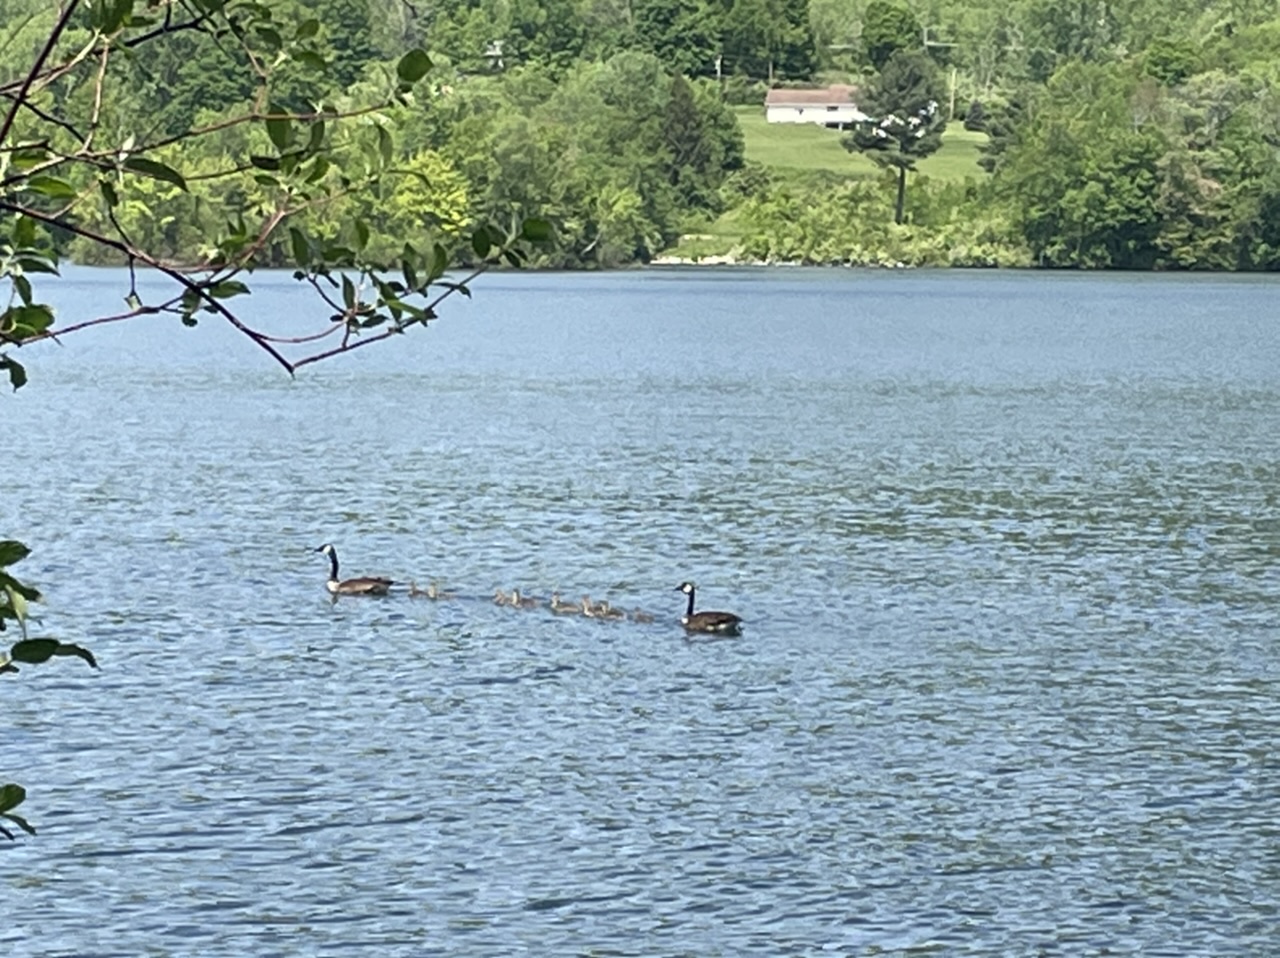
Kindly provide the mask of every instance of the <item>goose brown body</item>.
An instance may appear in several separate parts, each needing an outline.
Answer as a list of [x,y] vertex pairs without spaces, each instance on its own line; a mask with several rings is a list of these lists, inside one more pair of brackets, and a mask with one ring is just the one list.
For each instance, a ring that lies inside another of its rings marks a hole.
[[676,590],[685,593],[688,597],[686,614],[680,620],[686,632],[693,633],[727,635],[737,635],[741,633],[742,619],[733,613],[718,611],[709,611],[695,612],[695,585],[687,581],[676,587]]
[[382,577],[359,577],[343,580],[339,578],[339,563],[335,547],[327,543],[314,550],[326,554],[330,561],[330,575],[326,583],[327,591],[333,595],[349,595],[386,596],[395,581]]

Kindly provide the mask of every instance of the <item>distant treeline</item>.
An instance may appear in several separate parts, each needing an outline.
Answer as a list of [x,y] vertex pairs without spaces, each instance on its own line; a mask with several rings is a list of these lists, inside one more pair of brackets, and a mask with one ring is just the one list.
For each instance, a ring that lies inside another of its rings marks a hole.
[[[320,22],[334,103],[349,109],[371,100],[377,79],[405,48],[424,42],[436,63],[412,103],[367,120],[397,128],[395,161],[401,171],[378,195],[351,194],[310,215],[306,228],[319,237],[361,217],[378,241],[395,246],[409,236],[455,235],[475,222],[542,216],[555,226],[555,238],[535,262],[557,266],[614,266],[650,259],[690,228],[732,210],[749,257],[817,262],[880,262],[1142,268],[1271,269],[1280,264],[1280,15],[1274,0],[933,0],[450,0],[265,0]],[[893,224],[894,179],[796,179],[745,162],[742,135],[728,103],[759,102],[768,83],[872,82],[896,50],[925,51],[937,67],[939,95],[952,120],[991,136],[983,164],[965,184],[913,183],[901,227]],[[220,38],[189,30],[150,47],[147,57],[112,61],[132,96],[102,105],[100,124],[108,141],[113,116],[128,130],[140,115],[153,132],[179,133],[242,110],[254,88],[253,65]],[[201,257],[205,227],[265,201],[240,185],[233,191],[189,177],[190,193],[156,180],[135,184],[114,211],[128,230],[176,259]],[[0,34],[7,40],[0,81],[16,78],[44,42],[53,14],[49,0],[0,0]],[[266,131],[238,125],[206,141],[208,155],[182,158],[215,171]],[[310,105],[284,72],[270,92],[274,103],[299,110]]]

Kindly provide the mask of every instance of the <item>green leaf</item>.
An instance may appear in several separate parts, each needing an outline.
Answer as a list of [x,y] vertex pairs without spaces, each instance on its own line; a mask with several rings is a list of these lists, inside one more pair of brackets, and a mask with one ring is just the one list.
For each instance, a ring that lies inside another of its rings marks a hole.
[[482,229],[476,232],[472,237],[471,245],[477,256],[483,259],[488,256],[491,246],[488,234],[486,230]]
[[275,157],[266,156],[250,155],[250,163],[256,168],[268,171],[278,171],[280,167],[279,159]]
[[38,664],[46,661],[54,655],[59,644],[57,640],[45,638],[25,639],[14,644],[10,650],[10,656],[13,661],[31,664]]
[[289,227],[289,232],[292,254],[297,265],[304,267],[309,265],[311,258],[310,246],[304,234],[297,227]]
[[262,25],[256,25],[256,32],[262,43],[272,52],[277,52],[283,47],[284,43],[282,36],[274,28]]
[[382,126],[378,126],[377,129],[379,153],[385,166],[392,162],[394,145],[391,135],[387,129]]
[[13,245],[18,248],[32,247],[36,241],[36,222],[28,216],[19,216],[15,221],[12,233]]
[[432,65],[430,58],[425,51],[420,48],[416,48],[405,53],[398,62],[396,68],[398,78],[402,81],[409,84],[415,83],[428,73]]
[[24,272],[31,273],[39,272],[57,275],[58,271],[57,265],[46,256],[26,251],[15,256],[15,260]]
[[314,152],[319,149],[323,142],[326,127],[324,121],[319,119],[311,122],[308,133],[308,151]]
[[54,321],[52,310],[49,306],[42,304],[13,306],[0,314],[0,333],[14,340],[21,341],[44,332]]
[[324,154],[319,154],[314,157],[312,165],[312,170],[305,178],[305,182],[309,184],[314,184],[319,182],[327,173],[330,167],[330,162]]
[[315,51],[306,49],[296,51],[292,53],[292,58],[303,66],[311,70],[322,73],[327,70],[328,64],[324,57]]
[[284,112],[277,108],[272,110],[273,115],[266,118],[265,123],[269,138],[278,151],[283,152],[291,146],[293,139],[292,121],[288,116],[280,115]]
[[440,243],[435,243],[432,249],[432,263],[427,283],[431,283],[440,278],[449,266],[450,259],[448,253]]
[[20,363],[7,356],[0,354],[0,369],[7,370],[11,386],[14,391],[19,389],[26,384],[27,380],[25,369]]
[[0,584],[7,593],[11,591],[16,593],[27,601],[40,601],[42,597],[38,589],[23,584],[6,572],[0,571]]
[[113,184],[108,179],[100,179],[99,184],[102,195],[109,208],[113,209],[118,205],[119,201],[118,194]]
[[295,41],[299,41],[309,39],[317,35],[320,27],[319,19],[311,18],[301,22],[296,28],[294,36]]
[[94,669],[100,669],[93,654],[87,649],[81,646],[71,643],[58,643],[54,653],[55,656],[64,657],[76,657],[81,659]]
[[356,302],[356,289],[350,278],[344,274],[341,278],[344,304],[348,310],[355,308]]
[[[10,813],[0,813],[0,817],[16,823],[21,829],[31,835],[36,835],[36,830],[21,816]],[[6,834],[12,839],[12,834],[5,830]]]
[[370,231],[368,226],[362,219],[357,219],[354,223],[353,227],[355,232],[356,244],[357,249],[362,250],[367,246],[370,236]]
[[547,220],[538,218],[526,218],[521,225],[521,237],[528,241],[538,243],[549,241],[553,235],[551,225]]
[[44,662],[54,656],[65,657],[76,657],[82,659],[95,669],[99,668],[95,658],[89,650],[71,643],[63,643],[47,638],[23,639],[14,644],[9,653],[10,659],[17,662],[36,664]]
[[24,543],[14,540],[0,540],[0,568],[15,564],[22,560],[30,554],[30,549]]
[[53,198],[73,198],[78,195],[77,190],[68,182],[60,178],[45,174],[33,176],[25,182],[26,188],[36,193]]
[[186,191],[187,187],[186,181],[178,171],[162,163],[140,156],[130,156],[125,160],[123,165],[125,169],[159,180],[171,183]]
[[50,158],[48,151],[40,147],[29,146],[15,150],[11,162],[16,170],[23,171],[46,162]]
[[243,282],[232,280],[226,280],[218,283],[209,289],[209,293],[212,297],[220,299],[230,298],[239,295],[246,295],[250,293],[249,288]]
[[14,287],[23,303],[28,306],[32,304],[33,292],[30,282],[25,276],[18,273],[13,273],[10,277]]
[[26,794],[25,789],[20,785],[13,783],[7,783],[0,787],[0,813],[7,813],[21,804],[25,800]]

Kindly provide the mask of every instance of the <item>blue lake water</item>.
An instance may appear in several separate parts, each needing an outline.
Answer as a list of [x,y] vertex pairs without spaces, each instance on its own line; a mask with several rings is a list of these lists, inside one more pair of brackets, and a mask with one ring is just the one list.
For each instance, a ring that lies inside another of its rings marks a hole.
[[[0,845],[9,916],[0,941],[8,955],[344,955],[1268,954],[1280,934],[1280,513],[1280,285],[1272,278],[772,270],[486,276],[434,326],[287,377],[262,352],[212,318],[187,331],[174,319],[135,320],[21,350],[32,384],[0,402],[9,455],[0,531],[36,550],[17,570],[47,593],[33,631],[92,647],[102,672],[65,659],[6,677],[5,779],[24,782],[38,836]],[[335,542],[346,573],[442,582],[453,601],[328,599],[317,544]],[[493,606],[494,588],[591,596],[657,613],[654,624],[607,623]],[[76,270],[49,288],[65,323],[117,310],[125,290],[120,272]],[[244,313],[284,332],[324,325],[324,313],[286,277],[263,276]],[[741,639],[687,641],[679,626],[682,579],[697,581],[701,606],[734,610],[748,622]]]

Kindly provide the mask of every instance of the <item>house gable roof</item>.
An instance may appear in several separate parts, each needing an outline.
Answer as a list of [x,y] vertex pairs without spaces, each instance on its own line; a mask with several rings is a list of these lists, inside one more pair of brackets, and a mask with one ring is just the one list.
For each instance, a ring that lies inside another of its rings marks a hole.
[[788,89],[776,88],[768,90],[765,100],[765,106],[853,106],[855,87],[847,85],[833,85],[826,88],[810,89]]

